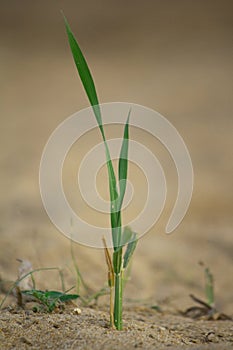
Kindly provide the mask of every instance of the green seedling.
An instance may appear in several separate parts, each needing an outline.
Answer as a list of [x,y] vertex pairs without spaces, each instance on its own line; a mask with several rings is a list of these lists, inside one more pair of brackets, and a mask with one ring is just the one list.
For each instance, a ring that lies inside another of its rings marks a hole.
[[[80,270],[77,263],[73,251],[72,258],[73,262],[75,266],[75,270],[80,283],[86,291],[85,297],[78,293],[74,294],[67,294],[68,291],[76,287],[76,289],[80,287],[80,285],[73,287],[67,291],[65,291],[65,282],[62,270],[58,267],[48,268],[40,268],[30,271],[19,277],[16,281],[12,282],[8,281],[0,280],[2,284],[1,288],[5,294],[5,296],[0,303],[0,311],[3,306],[5,302],[9,295],[14,294],[17,300],[17,306],[24,307],[25,298],[27,295],[26,301],[37,301],[43,306],[34,309],[37,310],[51,312],[58,306],[62,306],[62,303],[75,299],[79,298],[83,305],[88,306],[93,302],[97,304],[99,298],[105,295],[109,295],[109,291],[106,287],[102,287],[99,291],[93,293],[82,277]],[[60,278],[61,284],[61,288],[62,292],[54,291],[42,291],[36,289],[36,281],[33,275],[37,272],[44,271],[48,271],[50,270],[57,270]],[[28,278],[29,276],[33,282],[33,288],[29,290],[22,290],[19,286],[20,282]],[[4,287],[6,282],[7,288]]]
[[31,297],[36,301],[43,305],[43,309],[48,312],[50,313],[52,312],[63,303],[79,298],[79,295],[75,294],[67,294],[62,292],[54,291],[45,291],[37,290],[33,289],[35,290],[27,290],[21,291],[22,295],[28,296]]
[[206,265],[202,262],[198,262],[200,266],[204,267],[205,290],[206,300],[202,300],[194,295],[190,294],[191,299],[198,304],[200,306],[196,306],[190,307],[182,313],[183,315],[196,319],[201,318],[209,320],[232,320],[231,316],[225,314],[218,311],[215,305],[214,288],[214,278],[212,273],[209,268],[205,266]]
[[205,278],[205,291],[207,302],[208,305],[213,308],[215,306],[214,289],[214,280],[213,275],[208,267],[207,266],[204,270]]
[[21,291],[19,287],[19,283],[30,276],[32,278],[33,282],[33,288],[35,288],[35,284],[34,273],[42,271],[49,271],[54,270],[58,271],[61,282],[61,285],[63,292],[62,294],[65,294],[64,289],[64,282],[63,275],[61,271],[58,267],[53,267],[49,268],[41,268],[35,269],[25,274],[19,278],[14,282],[12,284],[5,296],[0,303],[0,309],[2,308],[5,302],[9,295],[10,295],[14,292],[12,291],[16,291],[16,295],[18,300],[18,304],[21,305],[22,303],[22,295],[23,291]]
[[198,264],[204,268],[204,275],[205,287],[206,303],[210,308],[214,308],[215,306],[214,287],[214,278],[212,273],[208,267],[207,268],[203,262],[199,262],[200,263]]
[[190,314],[193,318],[197,318],[201,316],[207,316],[205,317],[211,318],[215,315],[216,315],[217,311],[215,307],[214,290],[214,280],[213,275],[208,267],[207,268],[203,262],[199,262],[200,266],[204,267],[204,271],[205,289],[206,300],[204,301],[200,299],[192,294],[190,294],[191,299],[197,303],[202,306],[187,308],[186,313]]
[[[115,325],[116,329],[121,330],[123,326],[122,323],[122,305],[123,283],[123,277],[124,271],[127,267],[136,247],[137,241],[137,236],[131,229],[127,227],[123,229],[121,217],[121,211],[126,189],[128,166],[129,123],[130,112],[129,110],[126,122],[118,166],[118,172],[119,190],[117,186],[116,178],[111,159],[107,141],[105,136],[105,132],[102,123],[102,117],[94,81],[85,58],[77,42],[65,17],[64,16],[65,25],[69,43],[75,64],[77,69],[85,91],[91,105],[101,134],[105,145],[106,163],[108,172],[110,201],[110,218],[113,248],[112,259],[105,246],[105,254],[109,273],[110,301],[110,322]],[[113,295],[113,287],[114,289],[114,307],[112,301]],[[112,308],[114,309],[112,313]]]

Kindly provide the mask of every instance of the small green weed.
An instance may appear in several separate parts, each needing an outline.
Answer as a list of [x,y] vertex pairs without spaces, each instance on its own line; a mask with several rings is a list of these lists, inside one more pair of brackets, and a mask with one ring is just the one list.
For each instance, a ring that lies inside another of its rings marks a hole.
[[67,294],[62,292],[54,291],[29,290],[20,291],[23,295],[31,297],[36,301],[44,307],[40,308],[42,307],[34,307],[34,311],[40,311],[38,310],[46,311],[50,313],[52,312],[62,304],[70,301],[79,298],[79,295],[75,294]]

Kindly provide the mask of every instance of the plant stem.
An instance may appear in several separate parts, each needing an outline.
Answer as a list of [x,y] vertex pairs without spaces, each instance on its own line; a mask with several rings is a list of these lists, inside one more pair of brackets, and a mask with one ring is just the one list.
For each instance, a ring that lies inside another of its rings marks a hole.
[[114,315],[114,320],[115,326],[117,330],[122,330],[123,326],[122,319],[122,296],[123,292],[122,280],[122,272],[118,273],[120,274],[115,274],[115,296]]
[[103,241],[105,254],[106,262],[108,269],[108,284],[110,288],[110,326],[113,327],[114,325],[114,271],[112,261],[108,247],[104,236],[102,239]]
[[122,268],[122,248],[119,248],[119,250],[113,253],[114,265],[115,269],[114,273],[115,277],[115,293],[114,314],[114,323],[117,330],[122,330],[122,325],[123,327],[122,320],[122,299],[123,289]]
[[114,286],[111,286],[110,289],[110,326],[113,327],[114,327]]
[[205,275],[206,285],[205,285],[207,301],[209,305],[209,306],[213,307],[215,303],[214,300],[214,281],[213,276],[209,269],[210,268],[205,268]]

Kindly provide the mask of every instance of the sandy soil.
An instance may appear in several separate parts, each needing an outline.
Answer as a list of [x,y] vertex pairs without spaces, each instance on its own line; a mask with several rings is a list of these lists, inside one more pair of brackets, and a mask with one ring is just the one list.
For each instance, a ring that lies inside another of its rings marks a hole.
[[[180,349],[181,347],[187,349],[228,349],[232,348],[233,342],[232,332],[233,328],[232,322],[221,321],[215,322],[211,322],[184,320],[179,317],[170,315],[159,315],[148,308],[137,308],[130,308],[125,314],[124,321],[125,325],[124,330],[120,332],[109,329],[109,321],[106,316],[106,312],[87,308],[84,309],[81,315],[75,316],[71,313],[66,313],[58,315],[36,315],[32,313],[6,311],[1,313],[0,321],[1,329],[0,338],[3,349],[118,349]],[[8,324],[10,318],[11,322]]]
[[[49,220],[41,203],[38,180],[40,158],[46,141],[57,125],[74,112],[88,105],[72,63],[59,10],[63,9],[79,39],[94,73],[101,102],[128,101],[151,107],[166,116],[181,133],[191,154],[195,177],[193,197],[188,213],[176,232],[169,236],[164,235],[164,227],[175,199],[177,184],[175,169],[163,148],[148,136],[135,134],[135,138],[150,146],[161,162],[167,177],[169,195],[163,215],[151,231],[140,240],[132,266],[131,277],[125,291],[125,331],[118,333],[108,329],[107,298],[100,299],[98,308],[83,308],[80,316],[67,309],[63,314],[35,314],[30,311],[17,310],[12,306],[16,300],[9,298],[0,314],[0,348],[5,349],[128,349],[138,348],[147,349],[177,348],[204,349],[232,349],[233,324],[229,321],[196,321],[173,314],[177,309],[182,310],[194,304],[189,297],[190,293],[205,299],[203,270],[197,262],[203,261],[214,273],[216,306],[222,312],[233,315],[232,282],[233,268],[232,212],[233,206],[232,179],[232,131],[233,127],[232,74],[232,2],[227,0],[161,1],[104,1],[68,1],[34,2],[22,0],[0,3],[1,71],[1,101],[0,105],[1,127],[0,181],[1,185],[0,214],[0,276],[5,281],[14,281],[17,277],[18,265],[17,258],[30,260],[34,268],[55,267],[62,269],[66,289],[74,286],[76,281],[69,240],[59,233]],[[93,291],[98,291],[106,282],[106,270],[103,251],[78,245],[74,245],[75,256],[86,282]],[[71,163],[67,165],[66,189],[70,200],[80,206],[82,214],[86,216],[86,207],[74,197],[72,183],[77,166],[94,138],[84,139],[71,157]],[[41,271],[34,275],[38,289],[61,290],[61,282],[57,271]],[[151,310],[151,306],[157,304],[167,311],[163,314]],[[143,188],[131,172],[131,179],[137,189]],[[88,215],[98,224],[99,216]]]

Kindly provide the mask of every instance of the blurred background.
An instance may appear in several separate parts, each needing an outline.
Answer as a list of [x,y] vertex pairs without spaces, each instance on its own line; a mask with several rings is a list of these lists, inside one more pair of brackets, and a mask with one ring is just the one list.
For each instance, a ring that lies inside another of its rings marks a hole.
[[[126,289],[128,299],[136,293],[138,298],[159,301],[169,297],[179,307],[190,304],[188,296],[191,292],[203,298],[203,271],[197,262],[202,261],[209,266],[215,277],[217,305],[228,314],[233,305],[232,294],[233,257],[232,220],[233,200],[232,181],[233,167],[232,162],[233,132],[232,66],[233,4],[231,0],[182,0],[126,1],[100,0],[96,2],[88,0],[44,1],[9,0],[0,2],[0,43],[1,47],[0,64],[1,79],[0,110],[1,125],[0,222],[0,278],[14,280],[17,276],[17,258],[30,260],[34,267],[60,266],[64,270],[67,288],[75,283],[69,240],[62,236],[51,223],[42,205],[39,188],[38,175],[40,160],[44,146],[53,130],[68,116],[83,108],[88,107],[88,103],[75,69],[68,45],[62,16],[60,10],[64,12],[84,52],[93,73],[101,102],[122,101],[137,103],[154,109],[166,117],[180,132],[189,150],[193,162],[195,181],[192,201],[188,213],[181,224],[171,236],[164,235],[164,226],[175,200],[177,181],[175,169],[162,147],[148,136],[135,136],[149,144],[164,165],[170,195],[165,212],[151,231],[140,240],[132,267],[131,279]],[[106,273],[103,251],[75,245],[75,254],[81,270],[89,285],[96,289],[105,283]],[[42,272],[36,276],[40,288],[60,288],[56,272]],[[74,154],[78,164],[88,147],[88,139],[82,141]],[[69,165],[66,172],[69,181]]]

